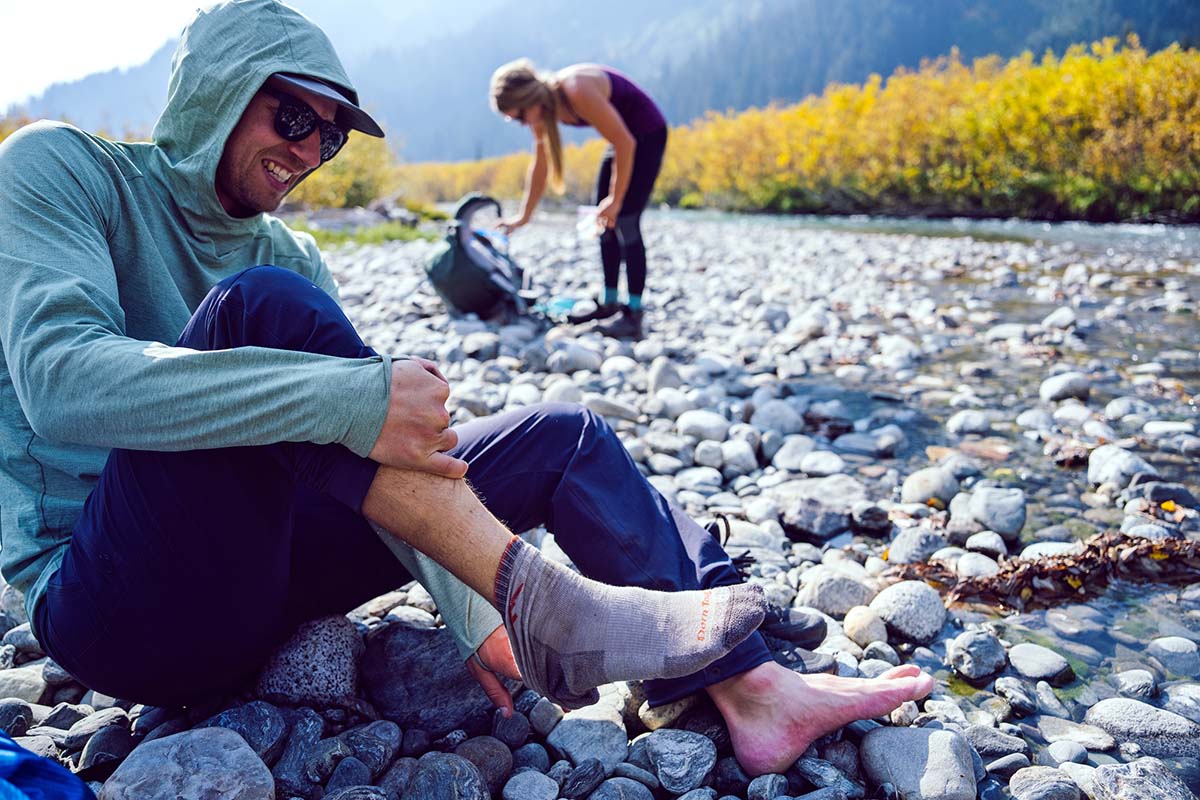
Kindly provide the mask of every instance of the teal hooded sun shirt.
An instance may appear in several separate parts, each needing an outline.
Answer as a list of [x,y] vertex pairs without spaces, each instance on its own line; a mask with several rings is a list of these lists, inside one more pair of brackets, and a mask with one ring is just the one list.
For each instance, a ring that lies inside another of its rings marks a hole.
[[[302,14],[273,0],[237,0],[202,11],[184,31],[172,64],[167,105],[154,129],[152,143],[112,143],[63,123],[44,121],[23,128],[0,144],[0,570],[11,584],[25,593],[29,617],[66,550],[76,521],[111,448],[169,451],[260,445],[283,441],[340,443],[362,457],[370,451],[386,417],[390,369],[389,358],[351,359],[254,347],[206,352],[171,347],[213,284],[250,266],[269,263],[298,272],[336,298],[335,284],[313,241],[266,214],[234,219],[218,202],[214,180],[226,140],[260,86],[277,71],[309,76],[339,87],[356,103],[351,83],[326,35]],[[397,556],[427,585],[466,653],[500,623],[491,607],[431,562],[392,540]]]

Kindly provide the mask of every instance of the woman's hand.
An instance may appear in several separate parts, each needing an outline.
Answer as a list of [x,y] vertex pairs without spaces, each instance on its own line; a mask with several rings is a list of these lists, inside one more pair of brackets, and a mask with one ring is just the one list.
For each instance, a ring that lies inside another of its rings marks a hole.
[[512,232],[528,223],[528,218],[524,217],[509,217],[498,222],[496,226],[497,230],[506,235],[512,234]]
[[514,680],[521,680],[521,675],[516,665],[507,634],[503,626],[499,626],[490,634],[466,662],[468,671],[480,685],[491,702],[504,713],[505,718],[510,718],[514,710],[513,698],[500,679],[504,677]]
[[614,199],[612,195],[608,195],[599,203],[596,217],[597,221],[597,225],[603,229],[611,229],[615,227],[621,204]]

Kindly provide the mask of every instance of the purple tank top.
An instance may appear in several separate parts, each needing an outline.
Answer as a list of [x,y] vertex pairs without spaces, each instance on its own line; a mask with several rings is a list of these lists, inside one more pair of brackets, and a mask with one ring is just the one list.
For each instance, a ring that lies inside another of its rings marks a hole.
[[[630,79],[614,69],[603,67],[603,72],[609,77],[611,88],[610,101],[633,136],[638,137],[666,127],[666,121],[659,109],[650,97]],[[562,124],[575,127],[590,127],[589,122],[563,122]],[[579,117],[570,104],[564,93],[559,93],[573,116]]]

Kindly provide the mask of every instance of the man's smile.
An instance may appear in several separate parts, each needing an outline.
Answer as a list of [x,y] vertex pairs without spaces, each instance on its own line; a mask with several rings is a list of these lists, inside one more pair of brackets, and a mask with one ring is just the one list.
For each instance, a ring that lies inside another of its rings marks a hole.
[[282,188],[286,188],[297,173],[287,169],[272,159],[263,159],[263,165],[264,169],[270,178]]

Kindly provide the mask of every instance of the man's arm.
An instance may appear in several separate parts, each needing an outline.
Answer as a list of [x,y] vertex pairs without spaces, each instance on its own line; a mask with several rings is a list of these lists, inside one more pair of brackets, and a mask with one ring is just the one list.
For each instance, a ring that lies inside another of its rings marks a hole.
[[388,410],[390,364],[387,358],[353,360],[263,348],[200,352],[126,337],[126,322],[106,235],[119,212],[111,177],[75,132],[41,127],[31,135],[15,134],[0,152],[0,279],[0,343],[23,411],[36,433],[49,439],[87,445],[155,450],[180,450],[291,441],[340,442],[362,456],[372,451]]

